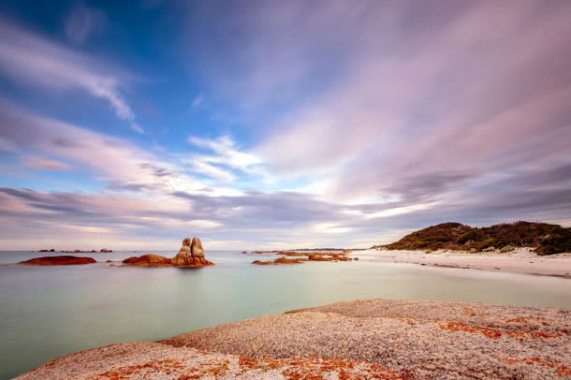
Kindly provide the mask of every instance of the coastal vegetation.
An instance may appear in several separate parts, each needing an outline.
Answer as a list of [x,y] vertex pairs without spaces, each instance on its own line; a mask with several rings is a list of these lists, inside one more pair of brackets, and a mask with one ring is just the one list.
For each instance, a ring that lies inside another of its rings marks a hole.
[[535,252],[540,255],[547,255],[571,251],[571,228],[565,228],[560,225],[520,221],[515,223],[494,225],[489,227],[473,227],[459,223],[449,222],[431,226],[409,234],[398,241],[390,244],[374,246],[373,248],[384,248],[394,250],[435,250],[439,249],[460,250],[475,252],[485,251],[490,252],[508,252],[517,247],[533,247]]

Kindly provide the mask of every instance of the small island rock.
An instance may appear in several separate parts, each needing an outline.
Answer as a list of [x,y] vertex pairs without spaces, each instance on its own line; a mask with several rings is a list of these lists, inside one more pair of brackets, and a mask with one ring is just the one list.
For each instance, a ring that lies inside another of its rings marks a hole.
[[135,266],[146,267],[154,267],[167,266],[171,266],[171,259],[159,255],[153,254],[147,254],[142,256],[136,257],[137,256],[130,257],[124,260],[123,259],[123,263]]
[[204,257],[204,250],[201,242],[198,237],[194,237],[192,240],[188,237],[182,240],[182,245],[177,254],[171,259],[162,256],[151,254],[145,255],[138,257],[131,257],[123,261],[123,264],[146,267],[156,267],[173,266],[183,268],[199,268],[204,266],[215,265]]
[[96,263],[96,260],[90,257],[64,256],[46,256],[44,257],[40,257],[20,262],[18,264],[25,265],[53,266],[60,265],[80,265],[91,264]]

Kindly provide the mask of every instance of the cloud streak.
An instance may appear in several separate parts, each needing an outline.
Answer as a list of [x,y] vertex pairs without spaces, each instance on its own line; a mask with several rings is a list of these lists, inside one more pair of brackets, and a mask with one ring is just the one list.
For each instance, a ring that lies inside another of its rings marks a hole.
[[144,133],[144,129],[137,124],[135,114],[122,95],[120,89],[124,84],[121,78],[127,75],[88,56],[70,50],[54,42],[25,30],[3,19],[0,19],[0,33],[2,37],[0,41],[0,72],[17,83],[26,83],[30,85],[53,89],[81,90],[92,96],[107,101],[119,119],[127,121],[132,129],[139,133]]
[[[43,183],[29,190],[6,174],[4,187],[0,192],[1,240],[36,231],[46,240],[59,228],[88,242],[97,235],[121,246],[145,248],[149,241],[164,243],[190,231],[201,235],[208,247],[241,249],[281,247],[364,246],[390,241],[405,232],[438,222],[453,221],[482,225],[526,219],[570,223],[571,207],[571,108],[570,2],[562,1],[474,2],[419,1],[288,2],[190,3],[174,7],[188,25],[176,36],[161,34],[150,39],[156,43],[141,53],[146,65],[165,73],[158,83],[148,83],[158,94],[152,98],[144,88],[136,97],[158,111],[151,118],[159,128],[133,140],[112,136],[105,127],[89,129],[21,106],[8,95],[0,99],[0,150],[20,175],[67,176],[79,171],[84,174],[64,192]],[[5,21],[0,22],[0,71],[10,82],[55,91],[80,91],[105,102],[118,117],[140,132],[135,113],[125,97],[129,75],[94,57],[83,54]],[[87,44],[97,29],[75,30],[76,44]],[[179,64],[188,69],[189,84],[174,67]],[[166,52],[162,60],[148,59],[148,52]],[[166,148],[159,152],[152,149],[154,141],[141,142],[147,136]],[[94,185],[81,183],[86,176]]]

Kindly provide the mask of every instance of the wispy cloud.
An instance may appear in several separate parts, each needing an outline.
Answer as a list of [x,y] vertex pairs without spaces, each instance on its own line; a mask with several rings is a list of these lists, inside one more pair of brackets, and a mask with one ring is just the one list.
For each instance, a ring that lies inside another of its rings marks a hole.
[[50,88],[76,90],[82,90],[92,96],[107,101],[118,117],[128,122],[132,129],[140,133],[145,131],[137,124],[135,115],[132,109],[125,100],[120,90],[125,84],[123,79],[128,75],[120,70],[91,57],[72,51],[59,44],[25,30],[3,19],[0,19],[0,72],[15,82]]
[[[71,124],[33,114],[16,106],[12,103],[0,98],[0,138],[21,154],[35,156],[41,154],[78,165],[89,170],[97,180],[116,185],[120,183],[133,188],[138,187],[158,191],[170,191],[175,184],[174,179],[184,188],[193,190],[202,186],[196,181],[190,181],[187,174],[177,174],[176,164],[162,160],[122,139],[106,135]],[[38,159],[23,160],[25,164],[39,165]],[[171,173],[166,177],[162,174]]]
[[65,30],[67,38],[73,43],[78,44],[84,43],[91,36],[102,32],[105,26],[106,20],[104,13],[100,10],[87,7],[85,4],[81,4],[72,10],[65,22]]
[[67,164],[61,161],[34,156],[26,156],[22,158],[22,165],[27,168],[43,170],[49,170],[62,171],[69,170],[71,167]]
[[204,103],[204,97],[201,95],[196,95],[198,96],[194,97],[191,103],[191,108],[195,109],[201,107]]
[[262,160],[254,154],[240,150],[233,139],[228,136],[222,136],[216,139],[208,139],[195,136],[188,136],[188,142],[193,145],[200,148],[206,149],[210,153],[206,154],[194,153],[188,161],[195,171],[217,179],[230,182],[236,179],[236,172],[244,174],[257,174],[262,175],[260,168]]
[[[61,164],[83,171],[97,186],[81,183],[65,192],[52,191],[48,185],[32,189],[5,186],[0,192],[0,240],[26,248],[27,240],[14,241],[13,236],[36,236],[47,245],[58,230],[77,238],[78,242],[112,241],[114,247],[160,248],[190,232],[200,234],[210,248],[365,246],[398,238],[399,234],[431,224],[452,220],[479,225],[525,219],[570,223],[571,69],[569,44],[571,3],[564,1],[473,2],[410,1],[252,2],[219,6],[214,2],[190,3],[187,33],[178,53],[193,52],[176,64],[188,65],[192,83],[186,89],[180,77],[166,79],[161,85],[176,81],[176,89],[168,88],[165,103],[152,99],[165,115],[173,101],[179,109],[195,109],[199,111],[155,119],[167,122],[170,134],[152,136],[165,148],[158,152],[137,139],[132,141],[43,115],[41,111],[18,107],[10,100],[0,99],[0,151],[18,166],[46,170],[65,169]],[[13,83],[86,94],[105,101],[119,118],[141,133],[134,110],[125,99],[129,75],[106,63],[4,21],[0,23],[0,74]],[[75,30],[78,45],[96,34],[99,29]]]

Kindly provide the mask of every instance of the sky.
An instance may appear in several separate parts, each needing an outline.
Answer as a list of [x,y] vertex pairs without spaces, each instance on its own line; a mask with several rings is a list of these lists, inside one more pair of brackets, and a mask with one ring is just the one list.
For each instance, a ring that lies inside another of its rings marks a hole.
[[455,221],[477,226],[524,220],[571,225],[571,2],[566,0],[398,1],[367,0],[357,1],[231,1],[68,1],[2,0],[0,8],[0,249],[177,249],[183,236],[201,236],[206,249],[263,249],[329,247],[364,247],[394,241],[408,232],[437,223]]

